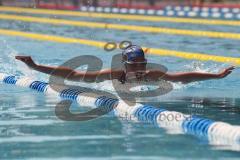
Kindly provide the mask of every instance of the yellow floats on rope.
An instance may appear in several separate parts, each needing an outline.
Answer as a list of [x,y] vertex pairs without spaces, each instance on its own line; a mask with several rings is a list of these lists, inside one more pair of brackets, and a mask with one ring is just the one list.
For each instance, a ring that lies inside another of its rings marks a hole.
[[7,15],[0,14],[0,19],[9,20],[15,20],[27,22],[45,23],[49,24],[60,25],[66,25],[83,27],[96,28],[112,29],[121,30],[126,30],[143,32],[158,33],[170,34],[179,35],[196,36],[201,37],[220,38],[233,39],[240,40],[240,34],[238,33],[215,32],[209,31],[196,31],[192,30],[176,29],[169,28],[153,27],[144,26],[128,25],[116,24],[102,23],[94,22],[78,21],[74,21],[61,19],[45,18],[31,17],[27,16]]
[[[92,46],[100,48],[104,48],[106,44],[106,42],[97,41],[81,39],[73,38],[69,38],[58,36],[40,34],[34,33],[30,33],[18,31],[10,30],[0,29],[0,35],[15,36],[27,38],[44,41],[58,42],[61,43],[74,43]],[[212,61],[225,63],[229,63],[240,66],[240,58],[228,57],[211,55],[196,53],[181,52],[177,51],[163,49],[151,48],[147,50],[149,54],[154,54],[164,56],[169,56],[182,58],[187,59],[191,59],[205,61]],[[146,49],[146,47],[143,48]]]
[[163,22],[182,23],[200,24],[205,25],[221,25],[236,26],[240,26],[240,21],[228,20],[216,20],[210,19],[212,20],[207,19],[193,18],[182,18],[170,17],[154,16],[134,15],[113,14],[85,12],[75,11],[66,11],[58,10],[38,9],[23,8],[13,7],[0,7],[0,11],[6,12],[25,13],[37,14],[52,15],[70,16],[83,17],[99,18],[114,19],[134,20],[137,21],[147,21],[158,22],[162,21]]

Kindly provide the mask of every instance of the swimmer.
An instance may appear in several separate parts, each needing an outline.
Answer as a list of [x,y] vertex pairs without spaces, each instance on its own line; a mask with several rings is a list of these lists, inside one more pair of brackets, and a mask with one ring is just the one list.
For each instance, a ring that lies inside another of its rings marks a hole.
[[210,73],[193,72],[165,73],[160,69],[148,70],[147,67],[147,60],[145,59],[145,55],[143,50],[140,46],[132,45],[123,50],[122,55],[122,62],[124,66],[124,69],[114,70],[109,69],[98,71],[87,72],[76,71],[70,68],[66,67],[56,67],[41,65],[35,63],[30,56],[16,56],[15,58],[25,63],[29,67],[34,70],[51,75],[58,77],[65,78],[68,80],[76,81],[85,80],[88,82],[95,81],[97,77],[97,82],[101,82],[107,80],[119,80],[123,84],[133,79],[140,81],[144,80],[151,81],[156,81],[160,79],[173,82],[180,82],[185,84],[197,81],[201,81],[215,79],[221,79],[229,75],[235,68],[234,66],[229,67],[216,74]]

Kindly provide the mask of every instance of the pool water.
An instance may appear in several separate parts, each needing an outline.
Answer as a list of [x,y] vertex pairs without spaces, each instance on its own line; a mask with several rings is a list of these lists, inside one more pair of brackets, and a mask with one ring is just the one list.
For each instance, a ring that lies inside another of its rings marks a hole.
[[[135,123],[107,115],[94,120],[83,122],[68,122],[60,120],[56,117],[54,110],[59,100],[54,97],[43,95],[32,90],[4,84],[0,84],[0,159],[72,159],[180,159],[238,159],[240,155],[240,145],[233,145],[211,144],[205,139],[198,138],[191,135],[185,135],[170,133],[165,130],[146,123]],[[240,46],[238,40],[209,38],[160,34],[143,33],[132,31],[108,30],[33,23],[14,21],[1,20],[0,28],[20,31],[87,39],[102,41],[120,42],[129,39],[132,43],[144,46],[189,52],[235,57],[239,57]],[[231,124],[240,125],[240,86],[239,75],[240,71],[237,67],[233,73],[224,79],[199,82],[186,85],[174,84],[174,90],[166,95],[140,100],[141,102],[174,111],[197,115],[219,121],[227,122]],[[31,70],[13,58],[17,55],[30,55],[38,64],[53,65],[60,65],[72,58],[83,55],[93,55],[103,60],[103,68],[110,68],[112,56],[121,52],[119,49],[109,52],[93,47],[77,44],[63,44],[52,42],[40,41],[18,37],[0,35],[0,72],[11,74],[24,75],[48,81],[48,76]],[[170,57],[164,57],[153,55],[146,55],[149,62],[161,64],[167,67],[169,72],[188,71],[206,71],[215,73],[230,65],[209,61],[207,62]],[[144,25],[195,30],[234,32],[240,32],[239,27],[202,25],[159,22],[149,22],[114,20],[74,17],[55,16],[54,18],[78,20],[83,20],[125,24]],[[88,87],[97,88],[105,88],[113,92],[110,81],[98,84],[89,84]],[[74,103],[71,108],[84,111],[88,110]],[[46,15],[40,17],[52,17]],[[34,15],[22,14],[30,16]]]

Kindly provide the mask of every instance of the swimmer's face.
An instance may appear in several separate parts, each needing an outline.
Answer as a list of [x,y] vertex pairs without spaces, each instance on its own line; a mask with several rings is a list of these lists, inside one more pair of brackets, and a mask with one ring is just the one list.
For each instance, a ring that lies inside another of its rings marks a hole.
[[143,57],[139,57],[135,59],[130,63],[128,62],[129,63],[125,63],[125,67],[128,72],[129,72],[145,71],[146,69],[146,67],[147,63],[145,58]]

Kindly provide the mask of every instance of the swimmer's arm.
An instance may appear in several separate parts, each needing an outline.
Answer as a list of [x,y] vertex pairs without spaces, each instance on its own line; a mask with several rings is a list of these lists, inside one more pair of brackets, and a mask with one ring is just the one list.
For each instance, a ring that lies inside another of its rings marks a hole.
[[213,79],[218,79],[219,77],[219,75],[218,74],[202,73],[192,72],[188,72],[190,73],[169,73],[164,76],[163,75],[163,79],[168,81],[175,82],[179,82],[184,83],[184,84],[193,82],[197,81],[201,81]]
[[105,70],[96,71],[92,71],[86,72],[76,71],[70,68],[66,67],[54,67],[41,65],[37,65],[32,69],[34,69],[40,72],[67,79],[67,80],[76,81],[82,81],[91,83],[98,82],[96,83],[102,82],[106,80],[119,79],[119,77],[122,75],[119,73],[123,73],[120,71],[113,71],[109,69]]
[[17,59],[23,62],[29,67],[37,71],[47,74],[63,78],[74,81],[79,81],[83,80],[87,82],[101,82],[105,80],[117,79],[122,75],[119,73],[123,73],[120,71],[113,71],[109,70],[95,71],[86,72],[76,71],[70,68],[66,67],[55,67],[51,66],[39,65],[34,62],[30,56],[16,56],[16,60]]
[[30,56],[16,56],[15,58],[18,60],[23,62],[24,63],[30,68],[37,71],[47,74],[56,76],[64,78],[74,73],[74,70],[70,69],[72,68],[62,67],[56,67],[41,65],[36,64]]
[[105,69],[107,70],[95,71],[87,72],[83,72],[73,71],[68,77],[69,80],[77,81],[82,80],[86,82],[102,82],[106,80],[108,80],[119,79],[122,73],[122,71],[121,70],[117,70]]
[[101,82],[105,80],[110,80],[111,75],[110,71],[106,70],[100,71],[91,71],[87,72],[83,71],[76,71],[70,68],[66,67],[55,67],[40,65],[36,65],[33,69],[40,72],[48,74],[54,76],[62,78],[73,81],[82,81],[92,83],[97,82]]
[[222,71],[221,72],[216,74],[208,73],[193,72],[179,73],[166,73],[163,77],[162,75],[162,79],[174,82],[189,83],[197,81],[201,81],[213,79],[220,79],[225,77],[229,75],[235,67],[232,66],[232,67],[227,68]]

